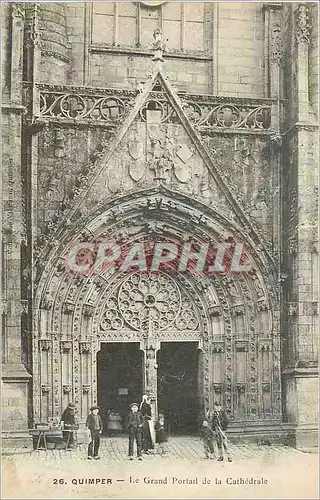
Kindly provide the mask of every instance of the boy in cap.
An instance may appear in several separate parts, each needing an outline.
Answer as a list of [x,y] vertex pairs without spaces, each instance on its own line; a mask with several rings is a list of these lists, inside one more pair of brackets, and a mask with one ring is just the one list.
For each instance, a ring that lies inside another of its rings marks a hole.
[[223,456],[223,451],[227,457],[228,462],[233,462],[229,452],[227,436],[226,437],[225,431],[227,428],[228,423],[227,418],[225,412],[221,409],[221,405],[218,401],[214,401],[214,408],[212,418],[212,428],[214,429],[216,436],[217,444],[219,451],[219,456],[218,461],[223,461],[224,457]]
[[98,455],[100,443],[100,436],[102,433],[103,427],[103,423],[100,415],[99,414],[100,406],[92,406],[90,409],[90,414],[88,415],[86,423],[87,431],[90,432],[91,441],[89,442],[88,449],[88,459],[90,460],[92,459],[97,460],[100,458]]
[[133,461],[133,456],[134,440],[136,440],[137,454],[138,460],[142,460],[142,428],[144,420],[137,403],[132,403],[130,407],[130,411],[128,419],[129,441],[129,459]]
[[70,431],[67,430],[75,426],[75,404],[71,402],[70,402],[67,407],[62,413],[60,425],[61,425],[63,438],[64,440],[67,444],[67,449],[69,449],[73,446],[74,442],[74,433]]

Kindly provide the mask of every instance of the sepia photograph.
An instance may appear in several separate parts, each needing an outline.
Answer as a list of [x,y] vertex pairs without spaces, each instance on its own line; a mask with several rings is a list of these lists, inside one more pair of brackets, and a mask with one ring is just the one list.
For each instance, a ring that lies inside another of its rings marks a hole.
[[1,2],[1,311],[2,315],[1,416],[1,499],[319,499],[318,446],[319,246],[319,7],[317,1],[61,1]]

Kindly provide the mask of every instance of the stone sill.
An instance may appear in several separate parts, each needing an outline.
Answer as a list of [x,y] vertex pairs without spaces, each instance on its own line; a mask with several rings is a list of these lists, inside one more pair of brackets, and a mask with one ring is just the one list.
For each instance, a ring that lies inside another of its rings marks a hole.
[[299,367],[293,367],[291,368],[287,368],[282,371],[282,376],[288,377],[292,376],[297,377],[308,377],[313,378],[317,377],[319,372],[318,367],[311,367],[307,368]]
[[8,379],[7,380],[12,382],[16,380],[18,381],[25,380],[32,378],[32,376],[27,370],[24,365],[20,364],[14,364],[4,363],[6,364],[2,364],[1,371],[1,378],[4,380]]
[[[96,44],[89,47],[89,52],[98,54],[101,53],[108,53],[112,54],[141,56],[145,57],[146,56],[150,58],[154,55],[154,52],[150,50],[142,50],[144,49],[125,47],[100,45]],[[180,52],[164,52],[163,57],[169,59],[174,59],[193,60],[207,62],[211,62],[213,58],[207,55],[196,54],[185,52],[186,53]]]

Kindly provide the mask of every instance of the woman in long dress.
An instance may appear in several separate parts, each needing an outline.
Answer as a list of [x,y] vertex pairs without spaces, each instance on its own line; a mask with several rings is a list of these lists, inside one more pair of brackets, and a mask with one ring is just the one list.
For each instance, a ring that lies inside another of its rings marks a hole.
[[154,446],[152,439],[150,428],[150,423],[152,423],[152,412],[151,408],[150,399],[147,395],[143,395],[142,401],[140,405],[140,411],[144,419],[142,431],[142,438],[143,452],[148,453]]

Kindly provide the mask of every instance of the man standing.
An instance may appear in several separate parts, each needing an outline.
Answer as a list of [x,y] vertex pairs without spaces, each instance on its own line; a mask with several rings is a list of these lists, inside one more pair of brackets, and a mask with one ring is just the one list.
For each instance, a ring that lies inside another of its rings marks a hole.
[[130,407],[131,409],[128,419],[129,441],[129,459],[133,461],[133,454],[134,442],[136,439],[137,453],[138,460],[142,460],[142,428],[144,420],[142,415],[140,411],[138,411],[139,408],[137,403],[132,403]]
[[73,446],[74,442],[74,433],[70,430],[67,429],[71,429],[75,427],[75,404],[71,402],[70,402],[65,410],[63,411],[61,419],[61,425],[63,438],[67,445],[67,449],[69,449]]
[[89,442],[88,449],[88,459],[90,460],[94,459],[95,460],[101,459],[98,455],[100,443],[100,436],[102,433],[103,427],[103,423],[100,415],[99,414],[100,406],[94,406],[90,408],[90,414],[88,415],[86,423],[87,431],[90,432],[91,441]]
[[212,417],[212,428],[215,432],[216,436],[217,444],[219,450],[219,454],[218,461],[224,461],[223,451],[227,457],[228,462],[233,462],[229,452],[227,436],[226,437],[225,430],[227,429],[228,421],[225,412],[221,409],[221,405],[218,401],[214,401],[214,407]]

